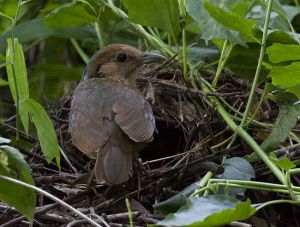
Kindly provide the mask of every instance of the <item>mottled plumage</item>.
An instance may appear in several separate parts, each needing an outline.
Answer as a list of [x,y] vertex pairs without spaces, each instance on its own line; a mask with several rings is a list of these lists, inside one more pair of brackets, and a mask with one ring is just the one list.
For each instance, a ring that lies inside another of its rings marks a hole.
[[[162,60],[165,58],[159,55],[145,54],[135,48],[125,45],[111,45],[99,51],[92,59],[85,72],[84,79],[78,86],[75,91],[72,98],[69,125],[73,144],[81,151],[92,158],[96,158],[95,171],[96,180],[99,182],[105,182],[109,184],[117,184],[126,181],[132,174],[132,162],[138,151],[143,148],[146,142],[151,142],[155,128],[155,121],[151,107],[136,88],[136,79],[137,75],[136,70],[142,64],[150,61],[152,56],[153,61]],[[124,62],[124,54],[127,56]]]

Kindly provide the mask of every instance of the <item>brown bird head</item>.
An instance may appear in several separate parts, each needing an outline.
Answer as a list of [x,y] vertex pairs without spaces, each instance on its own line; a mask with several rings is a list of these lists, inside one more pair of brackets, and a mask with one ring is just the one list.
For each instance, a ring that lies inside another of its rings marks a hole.
[[107,46],[100,50],[93,56],[84,73],[84,80],[94,78],[106,78],[120,82],[121,82],[132,87],[136,87],[137,69],[144,64],[154,62],[166,60],[166,57],[157,54],[149,53],[145,53],[133,47],[127,45],[119,44],[113,44]]

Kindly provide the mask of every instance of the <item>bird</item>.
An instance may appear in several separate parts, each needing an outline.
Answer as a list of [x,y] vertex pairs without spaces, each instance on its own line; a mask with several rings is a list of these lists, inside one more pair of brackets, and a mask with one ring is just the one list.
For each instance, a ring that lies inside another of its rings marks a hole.
[[72,96],[69,120],[69,129],[71,134],[72,142],[80,151],[91,158],[96,160],[92,173],[97,182],[112,185],[120,184],[127,181],[133,175],[133,162],[138,156],[138,152],[144,148],[148,142],[153,141],[153,135],[156,129],[155,120],[151,106],[145,99],[138,89],[136,81],[139,75],[139,70],[143,64],[165,61],[167,58],[158,54],[143,52],[135,47],[123,44],[112,44],[102,48],[94,54],[87,66],[83,74],[83,78],[76,88]]

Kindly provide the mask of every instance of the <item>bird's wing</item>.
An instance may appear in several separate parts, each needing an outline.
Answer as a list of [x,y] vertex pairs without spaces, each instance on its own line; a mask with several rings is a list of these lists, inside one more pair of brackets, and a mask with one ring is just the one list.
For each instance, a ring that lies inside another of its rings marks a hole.
[[114,104],[112,109],[115,114],[115,121],[120,127],[128,136],[131,139],[136,142],[144,142],[151,141],[155,128],[155,121],[151,106],[149,104],[139,92],[127,87],[122,90],[122,93],[119,100]]
[[96,80],[86,80],[88,81],[81,82],[76,89],[72,98],[69,123],[70,121],[69,127],[72,137],[73,144],[77,147],[84,153],[93,158],[97,158],[97,151],[103,147],[113,132],[112,113],[112,109],[113,103],[112,103],[109,95],[113,86],[108,83],[101,83]]

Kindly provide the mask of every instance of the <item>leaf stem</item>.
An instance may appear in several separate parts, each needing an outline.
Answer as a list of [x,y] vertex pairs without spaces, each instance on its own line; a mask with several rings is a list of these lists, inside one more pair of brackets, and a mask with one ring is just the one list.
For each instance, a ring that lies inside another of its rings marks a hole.
[[[202,189],[207,185],[208,185],[209,180],[212,178],[213,174],[211,171],[208,171],[205,175],[200,181],[198,186],[201,190],[202,187]],[[205,190],[204,193],[204,195],[208,193],[209,192]],[[193,195],[196,193],[194,192],[192,195]]]
[[268,29],[269,23],[273,0],[269,0],[265,17],[265,19],[263,31],[263,35],[261,45],[260,53],[256,70],[253,82],[249,96],[245,111],[241,122],[240,125],[242,127],[244,126],[248,116],[253,103],[257,86],[262,66],[264,56],[265,52],[266,44],[268,33]]
[[225,65],[230,54],[232,50],[233,46],[230,42],[228,45],[229,40],[225,40],[223,46],[220,57],[219,62],[217,69],[216,74],[214,78],[212,83],[212,87],[215,88],[217,84],[218,80]]
[[70,40],[75,49],[81,58],[84,62],[86,64],[90,63],[89,62],[89,58],[86,54],[82,49],[78,43],[74,38],[71,38]]
[[[205,99],[211,104],[209,105],[213,105],[225,121],[229,127],[247,143],[256,153],[259,157],[269,168],[278,179],[281,183],[286,184],[286,179],[284,175],[280,169],[272,162],[271,161],[265,153],[255,141],[242,127],[237,125],[226,111],[217,98],[212,96],[208,96],[208,99]],[[203,91],[206,92],[211,92],[211,91],[208,86],[206,81],[202,78],[198,78],[200,79],[200,87],[201,85]]]
[[98,44],[99,48],[103,47],[104,45],[103,38],[101,34],[99,22],[95,22],[94,25],[94,26],[96,33],[98,41]]
[[133,219],[132,212],[129,200],[128,199],[127,197],[125,200],[126,206],[128,213],[129,221],[130,223],[130,227],[134,227],[133,223]]
[[[291,189],[295,195],[300,195],[300,187],[296,187],[291,185],[290,187],[285,185],[270,183],[261,182],[253,181],[233,180],[223,179],[209,179],[208,184],[207,184],[209,188],[205,188],[208,189],[212,187],[216,187],[213,185],[217,184],[218,186],[222,186],[238,188],[243,188],[257,190],[262,190],[276,192],[284,193],[289,194]],[[195,195],[200,195],[198,194],[203,192],[203,188],[199,188],[192,194]]]
[[182,48],[183,72],[183,77],[186,82],[188,80],[187,71],[187,63],[188,65],[187,58],[187,48],[186,31],[185,25],[186,21],[186,0],[179,0],[178,3],[179,3],[180,15],[180,23],[182,30]]
[[269,201],[264,203],[256,208],[257,211],[267,206],[277,204],[283,203],[287,203],[296,205],[300,205],[300,202],[299,201],[285,200],[272,200],[274,201]]

